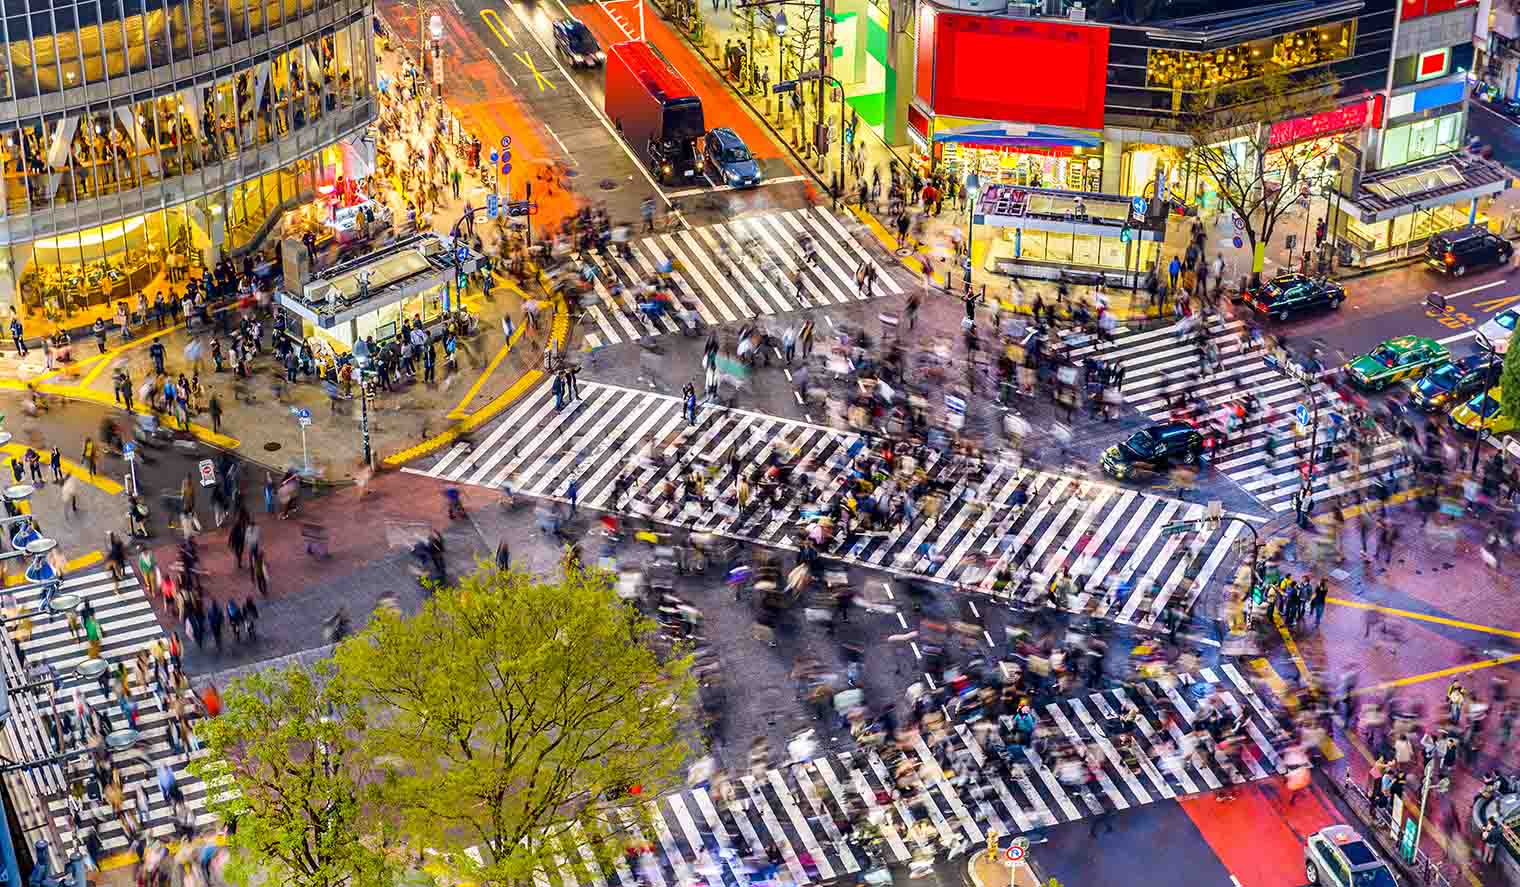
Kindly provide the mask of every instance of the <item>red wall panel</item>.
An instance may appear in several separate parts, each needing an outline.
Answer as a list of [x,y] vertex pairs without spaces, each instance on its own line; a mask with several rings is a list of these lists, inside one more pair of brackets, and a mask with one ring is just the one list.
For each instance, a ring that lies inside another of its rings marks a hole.
[[[1095,129],[1102,128],[1109,40],[1107,28],[942,12],[933,14],[933,99],[922,96],[924,77],[922,57],[919,62],[919,94],[940,115]],[[926,44],[920,18],[919,50]]]
[[915,59],[915,94],[926,106],[933,107],[933,76],[935,53],[935,41],[936,11],[926,3],[919,6],[916,32]]
[[1405,21],[1421,17],[1450,11],[1458,8],[1478,5],[1478,0],[1402,0],[1400,7],[1400,18]]

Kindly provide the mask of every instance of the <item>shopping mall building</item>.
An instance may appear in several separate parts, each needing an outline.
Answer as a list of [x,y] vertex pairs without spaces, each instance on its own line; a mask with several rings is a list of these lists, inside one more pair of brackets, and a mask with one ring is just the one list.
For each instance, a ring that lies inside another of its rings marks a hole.
[[0,202],[0,304],[14,306],[33,331],[56,321],[73,325],[113,311],[115,303],[163,292],[191,267],[245,252],[265,242],[284,212],[331,191],[339,178],[374,160],[363,135],[376,113],[372,2],[368,0],[79,0],[3,0],[5,53],[0,78],[0,153],[3,158],[3,198]]
[[[984,194],[974,222],[978,244],[990,238],[986,264],[1003,272],[1048,277],[1073,268],[1122,282],[1155,265],[1167,225],[1191,224],[1174,213],[1181,206],[1209,212],[1221,206],[1212,180],[1188,161],[1184,116],[1226,90],[1276,72],[1316,76],[1339,85],[1333,107],[1308,117],[1270,122],[1266,168],[1314,195],[1316,212],[1333,203],[1333,225],[1351,263],[1373,264],[1408,254],[1433,232],[1482,217],[1486,198],[1508,186],[1501,167],[1464,154],[1465,82],[1472,63],[1477,0],[1293,0],[1271,4],[1244,0],[1105,0],[1088,4],[1049,0],[1036,7],[1005,0],[917,0],[912,31],[912,86],[901,94],[903,140],[917,159],[962,179],[974,171]],[[1279,154],[1319,139],[1315,164],[1285,177]],[[1231,150],[1253,151],[1250,140],[1236,138]],[[1135,214],[1135,197],[1145,197],[1144,219]]]

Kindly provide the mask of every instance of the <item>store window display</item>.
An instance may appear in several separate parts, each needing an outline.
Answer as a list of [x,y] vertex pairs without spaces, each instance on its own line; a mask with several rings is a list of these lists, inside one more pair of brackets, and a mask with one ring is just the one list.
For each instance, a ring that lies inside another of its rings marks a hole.
[[252,60],[244,69],[205,85],[186,88],[116,106],[96,106],[85,112],[24,119],[3,136],[4,208],[7,213],[22,214],[107,195],[188,174],[261,148],[369,98],[368,23],[360,20],[332,33],[303,41],[269,58]]
[[1176,50],[1150,50],[1147,66],[1147,85],[1154,88],[1169,88],[1185,92],[1215,88],[1257,79],[1272,71],[1293,71],[1341,60],[1351,56],[1354,40],[1354,22],[1333,24],[1204,52]]

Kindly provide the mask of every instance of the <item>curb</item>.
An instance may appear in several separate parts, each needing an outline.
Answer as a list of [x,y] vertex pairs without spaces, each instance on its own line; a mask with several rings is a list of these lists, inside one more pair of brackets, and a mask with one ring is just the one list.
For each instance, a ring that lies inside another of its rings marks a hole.
[[[382,458],[380,462],[385,468],[397,468],[406,463],[433,453],[457,440],[497,416],[541,380],[544,375],[542,370],[534,369],[528,371],[504,392],[480,409],[459,420],[445,431],[418,444]],[[569,337],[569,324],[568,307],[562,297],[553,295],[555,306],[547,344],[563,352]],[[542,271],[538,271],[540,282],[544,280]]]

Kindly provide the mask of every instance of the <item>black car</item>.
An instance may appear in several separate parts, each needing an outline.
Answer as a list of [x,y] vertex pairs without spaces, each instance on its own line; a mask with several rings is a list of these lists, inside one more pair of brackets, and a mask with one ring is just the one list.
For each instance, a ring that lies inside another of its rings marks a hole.
[[570,17],[556,22],[553,27],[554,38],[556,51],[561,55],[574,67],[596,68],[605,62],[605,56],[595,38],[586,26],[576,18]]
[[1421,378],[1409,384],[1411,405],[1423,411],[1434,412],[1465,402],[1469,397],[1497,383],[1502,359],[1485,353],[1475,353],[1432,369]]
[[1345,292],[1341,286],[1326,279],[1294,273],[1281,275],[1246,293],[1244,300],[1256,313],[1278,320],[1285,320],[1291,315],[1305,311],[1325,309],[1335,310],[1345,301]]
[[1441,232],[1431,237],[1427,244],[1426,255],[1426,265],[1438,271],[1460,277],[1465,275],[1468,271],[1488,265],[1503,265],[1509,262],[1513,254],[1512,244],[1480,225],[1473,225]]
[[1131,476],[1137,468],[1153,470],[1163,469],[1176,464],[1195,464],[1204,448],[1204,437],[1194,426],[1186,422],[1175,421],[1154,425],[1136,432],[1123,442],[1109,447],[1102,456],[1101,464],[1104,472],[1121,479]]

